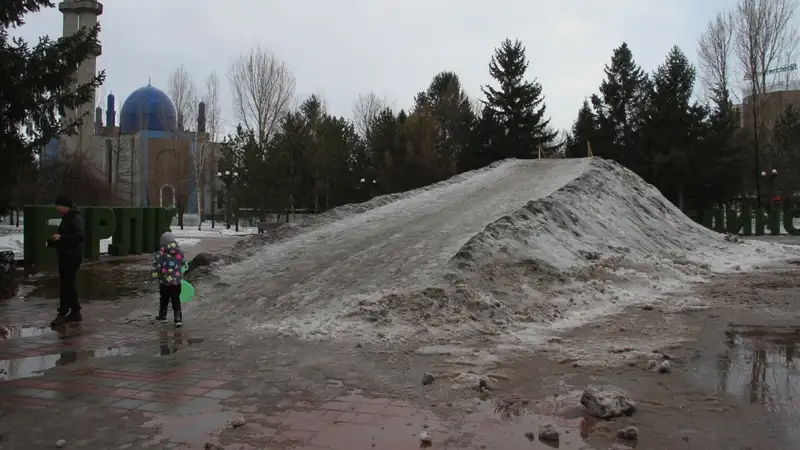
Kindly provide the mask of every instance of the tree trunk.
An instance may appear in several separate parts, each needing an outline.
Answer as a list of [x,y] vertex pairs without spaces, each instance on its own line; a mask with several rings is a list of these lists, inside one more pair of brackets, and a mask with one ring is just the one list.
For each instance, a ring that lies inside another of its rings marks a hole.
[[202,209],[203,191],[201,183],[200,184],[199,179],[196,183],[196,192],[197,212],[199,220],[198,223],[198,231],[202,230]]
[[325,189],[326,189],[325,206],[326,211],[330,209],[331,187],[330,179],[329,175],[326,174]]

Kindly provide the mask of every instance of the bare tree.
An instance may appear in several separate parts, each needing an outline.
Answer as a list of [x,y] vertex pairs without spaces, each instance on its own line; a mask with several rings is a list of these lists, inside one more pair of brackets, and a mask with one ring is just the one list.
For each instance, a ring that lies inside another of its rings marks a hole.
[[755,89],[754,95],[766,93],[769,87],[767,82],[776,78],[769,73],[779,63],[786,60],[787,55],[793,54],[798,45],[798,34],[794,19],[797,6],[796,0],[740,0],[733,14],[735,50],[745,77],[752,82],[749,90]]
[[167,91],[175,106],[177,113],[177,126],[180,131],[184,131],[192,126],[196,121],[197,113],[197,89],[193,80],[185,67],[182,65],[171,72],[168,81]]
[[212,72],[206,80],[205,90],[203,98],[206,108],[206,131],[208,132],[210,141],[215,142],[218,140],[221,129],[221,108],[219,94],[219,79],[216,72]]
[[265,145],[268,140],[275,132],[285,114],[289,111],[294,94],[296,83],[295,79],[286,66],[271,52],[259,46],[247,53],[240,55],[232,65],[228,74],[231,85],[234,113],[237,119],[245,128],[254,133],[260,146]]
[[734,34],[733,17],[730,11],[723,11],[718,14],[715,19],[710,22],[698,41],[698,55],[701,79],[708,93],[715,97],[721,96],[730,93],[730,79],[732,48]]
[[192,159],[191,169],[195,182],[195,193],[197,208],[197,213],[200,220],[198,222],[198,230],[202,229],[203,194],[205,191],[205,187],[208,180],[207,176],[210,156],[213,155],[213,151],[212,144],[206,141],[195,142],[194,153]]
[[372,90],[367,93],[359,95],[353,106],[353,120],[356,132],[364,138],[366,138],[376,120],[386,106],[386,101],[378,97]]

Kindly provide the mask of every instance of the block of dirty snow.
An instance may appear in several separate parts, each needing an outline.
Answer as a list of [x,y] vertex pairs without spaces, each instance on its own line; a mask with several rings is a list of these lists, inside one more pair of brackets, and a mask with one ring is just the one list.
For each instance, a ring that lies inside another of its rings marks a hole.
[[580,397],[580,402],[588,411],[590,415],[600,418],[607,419],[625,415],[630,415],[634,413],[636,409],[635,404],[624,390],[611,385],[588,385]]

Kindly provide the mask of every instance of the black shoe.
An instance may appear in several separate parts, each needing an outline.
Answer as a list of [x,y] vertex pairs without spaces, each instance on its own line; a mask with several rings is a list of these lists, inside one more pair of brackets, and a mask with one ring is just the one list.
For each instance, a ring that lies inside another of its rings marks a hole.
[[181,327],[182,325],[182,314],[181,312],[178,312],[174,313],[174,323],[176,327]]
[[70,322],[75,323],[82,322],[82,316],[80,312],[81,311],[73,311],[66,315],[65,320],[66,322]]
[[167,319],[167,315],[166,312],[159,312],[158,316],[157,314],[156,320],[161,323],[166,323]]
[[56,316],[56,317],[51,323],[51,327],[55,328],[64,326],[67,323],[66,316],[60,313]]

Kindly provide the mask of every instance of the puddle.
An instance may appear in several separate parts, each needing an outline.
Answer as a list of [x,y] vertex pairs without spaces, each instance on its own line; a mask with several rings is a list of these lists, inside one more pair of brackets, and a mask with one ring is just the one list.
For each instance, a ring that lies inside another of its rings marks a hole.
[[[499,442],[503,442],[503,448],[512,449],[545,449],[554,448],[570,450],[586,449],[586,440],[594,429],[594,421],[584,417],[583,411],[575,406],[575,395],[562,396],[541,401],[529,401],[520,396],[511,395],[489,400],[477,400],[465,419],[466,425],[460,432],[476,434],[471,444],[491,448]],[[539,428],[548,423],[553,425],[562,433],[557,443],[542,442],[537,437]]]
[[694,379],[702,388],[726,394],[742,403],[739,414],[752,423],[761,422],[772,431],[769,439],[794,448],[800,448],[800,366],[800,352],[797,347],[800,342],[800,326],[767,326],[731,325],[724,331],[724,344],[715,357],[708,358],[699,353],[694,359]]
[[152,438],[152,443],[181,443],[201,447],[211,440],[213,434],[227,425],[238,414],[234,411],[220,411],[221,407],[212,405],[208,405],[209,410],[192,413],[179,414],[167,416],[163,415],[154,420],[144,424],[145,427],[159,429],[158,434]]
[[800,327],[775,327],[733,326],[726,332],[726,343],[728,348],[718,357],[719,379],[718,390],[726,392],[748,402],[763,405],[769,412],[791,415],[797,417],[800,404],[800,354],[797,347],[800,342]]
[[193,338],[181,332],[164,332],[160,334],[159,341],[159,352],[156,356],[166,356],[177,353],[181,350],[186,348],[189,346],[201,343],[205,340],[201,338]]
[[57,334],[50,327],[28,326],[0,326],[0,340],[5,340],[21,338],[26,338],[44,336],[50,334]]
[[[132,265],[129,270],[120,270],[122,266],[118,263],[108,263],[104,264],[94,264],[79,271],[76,281],[79,298],[83,300],[96,301],[111,301],[119,299],[132,297],[139,293],[147,292],[151,293],[152,289],[145,283],[148,279],[148,272],[149,268],[141,264]],[[59,299],[59,279],[57,273],[47,272],[39,272],[27,277],[20,279],[18,283],[20,287],[29,286],[33,288],[26,296],[47,299]]]
[[11,359],[0,361],[0,381],[5,381],[36,376],[47,370],[52,368],[90,359],[95,359],[112,356],[121,356],[133,354],[133,349],[125,347],[118,347],[99,350],[75,350],[63,351],[58,353],[34,356]]

